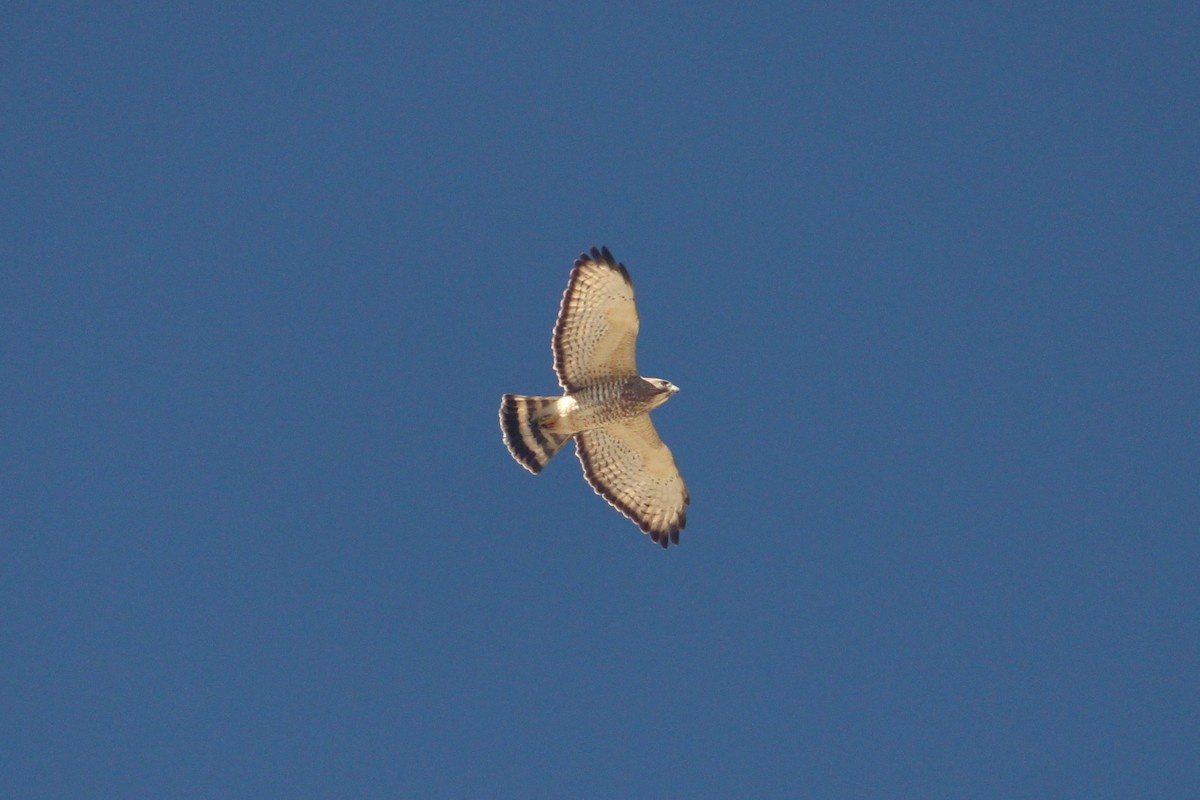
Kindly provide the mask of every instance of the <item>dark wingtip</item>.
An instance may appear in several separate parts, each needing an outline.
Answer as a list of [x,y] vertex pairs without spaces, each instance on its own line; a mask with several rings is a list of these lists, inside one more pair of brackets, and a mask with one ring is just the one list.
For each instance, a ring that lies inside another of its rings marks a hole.
[[597,263],[604,263],[616,267],[617,263],[607,246],[594,247],[594,246],[587,250],[581,253],[576,261],[591,261]]
[[679,545],[679,533],[677,529],[672,529],[661,531],[656,529],[652,529],[647,525],[641,525],[643,531],[647,533],[652,541],[664,549],[668,548],[670,544]]
[[632,284],[629,274],[624,264],[617,262],[606,245],[598,248],[593,246],[589,251],[582,252],[573,264],[577,268],[587,263],[603,264],[618,271],[624,278],[627,283]]

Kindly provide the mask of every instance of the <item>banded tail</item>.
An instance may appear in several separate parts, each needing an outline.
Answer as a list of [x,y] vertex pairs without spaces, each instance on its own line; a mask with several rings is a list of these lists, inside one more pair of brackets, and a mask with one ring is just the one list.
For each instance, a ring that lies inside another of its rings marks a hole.
[[559,397],[541,397],[504,394],[499,415],[504,441],[513,457],[530,472],[537,474],[565,443],[570,438],[543,427],[542,423],[544,419],[553,417],[553,407]]

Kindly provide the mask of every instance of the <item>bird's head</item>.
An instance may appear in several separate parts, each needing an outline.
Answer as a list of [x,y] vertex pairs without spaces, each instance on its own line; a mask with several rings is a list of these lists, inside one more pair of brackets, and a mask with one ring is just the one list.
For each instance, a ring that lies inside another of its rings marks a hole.
[[664,402],[673,395],[679,391],[678,387],[666,380],[655,378],[643,378],[650,387],[658,403]]

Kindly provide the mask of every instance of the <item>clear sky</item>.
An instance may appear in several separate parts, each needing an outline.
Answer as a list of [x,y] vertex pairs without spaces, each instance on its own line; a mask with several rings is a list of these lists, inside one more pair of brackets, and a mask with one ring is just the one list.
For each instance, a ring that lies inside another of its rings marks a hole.
[[[515,797],[1196,798],[1200,792],[1200,27],[1194,4],[872,3],[799,10],[792,4],[513,4],[127,5],[23,3],[3,15],[0,79],[0,796],[11,798]],[[496,418],[501,393],[553,393],[549,335],[574,256],[602,243],[630,268],[641,308],[640,368],[683,389],[653,416],[689,483],[693,502],[680,547],[663,552],[591,492],[569,451],[534,478],[505,452]]]

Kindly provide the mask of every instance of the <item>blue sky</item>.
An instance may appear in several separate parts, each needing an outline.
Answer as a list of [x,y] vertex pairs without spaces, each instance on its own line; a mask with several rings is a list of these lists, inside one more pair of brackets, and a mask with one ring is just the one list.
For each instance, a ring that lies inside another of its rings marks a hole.
[[[464,3],[109,8],[28,3],[5,14],[0,135],[0,476],[1,795],[5,797],[1200,797],[1200,429],[1200,116],[1197,12],[1183,4],[838,6],[694,4],[564,6]],[[630,268],[642,313],[639,366],[683,389],[654,415],[694,498],[681,547],[663,553],[591,492],[569,453],[533,478],[505,452],[495,417],[501,392],[554,392],[549,335],[573,257],[603,243]]]

